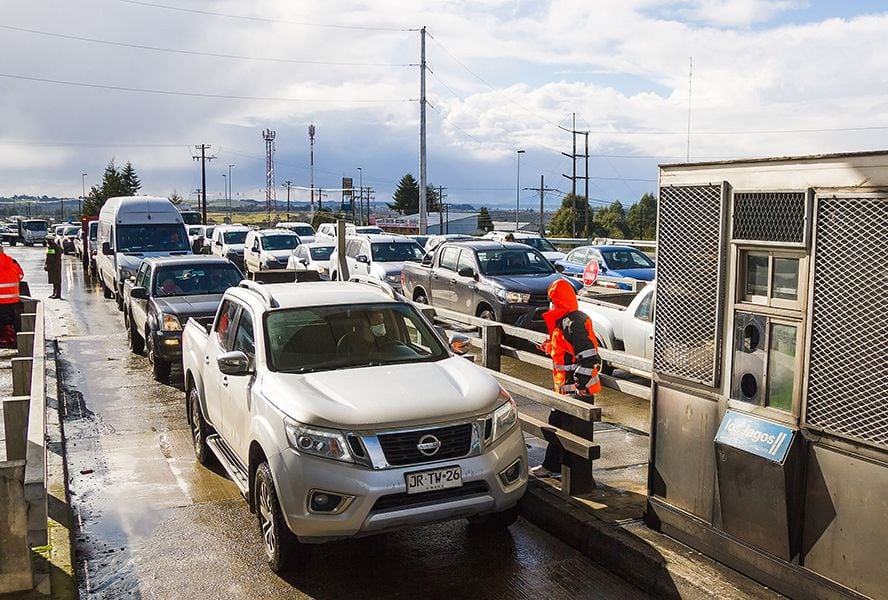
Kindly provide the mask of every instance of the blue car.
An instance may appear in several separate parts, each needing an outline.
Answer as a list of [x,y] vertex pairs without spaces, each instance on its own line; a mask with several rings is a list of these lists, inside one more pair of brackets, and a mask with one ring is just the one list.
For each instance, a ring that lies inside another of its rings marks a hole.
[[[606,245],[596,245],[578,247],[571,251],[564,259],[558,260],[555,264],[563,267],[565,276],[582,277],[587,263],[593,259],[598,261],[600,268],[599,274],[611,277],[626,277],[646,281],[652,281],[655,277],[655,264],[650,258],[638,249],[626,246]],[[631,289],[629,285],[619,283],[618,287],[622,289]]]

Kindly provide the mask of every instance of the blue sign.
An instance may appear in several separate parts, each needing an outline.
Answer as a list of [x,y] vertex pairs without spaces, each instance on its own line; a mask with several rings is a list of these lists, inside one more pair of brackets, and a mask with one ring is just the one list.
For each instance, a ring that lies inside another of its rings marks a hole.
[[724,416],[714,441],[719,443],[742,450],[773,462],[782,463],[785,459],[793,438],[795,431],[790,428],[746,414],[739,413],[728,410]]

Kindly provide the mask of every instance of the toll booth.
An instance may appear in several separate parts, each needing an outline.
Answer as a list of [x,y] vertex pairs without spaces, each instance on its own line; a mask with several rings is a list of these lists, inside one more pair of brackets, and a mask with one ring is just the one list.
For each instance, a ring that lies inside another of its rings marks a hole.
[[651,449],[646,518],[647,523],[792,598],[888,597],[888,242],[888,151],[803,157],[661,165],[659,177],[657,287],[653,365]]

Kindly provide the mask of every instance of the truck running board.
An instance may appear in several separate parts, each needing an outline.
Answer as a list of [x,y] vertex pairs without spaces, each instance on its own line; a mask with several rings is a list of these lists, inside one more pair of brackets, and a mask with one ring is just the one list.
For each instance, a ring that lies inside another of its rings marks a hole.
[[248,495],[249,484],[248,479],[248,471],[218,434],[207,435],[206,443],[215,455],[231,479],[239,489],[242,495],[246,498]]

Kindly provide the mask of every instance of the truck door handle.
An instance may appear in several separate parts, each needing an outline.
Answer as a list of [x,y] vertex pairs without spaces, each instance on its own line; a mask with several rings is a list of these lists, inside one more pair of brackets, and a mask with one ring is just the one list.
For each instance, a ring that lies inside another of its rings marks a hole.
[[458,281],[454,278],[451,278],[450,281],[451,284],[456,284],[457,282]]
[[228,378],[227,376],[223,376],[221,381],[221,385],[224,387],[227,387],[228,385]]
[[209,356],[205,356],[205,364],[209,366],[210,360]]
[[439,277],[440,276],[436,273],[433,273],[432,276],[433,279],[438,279]]

